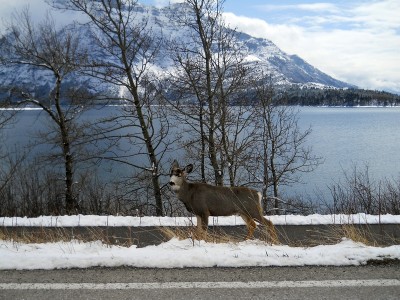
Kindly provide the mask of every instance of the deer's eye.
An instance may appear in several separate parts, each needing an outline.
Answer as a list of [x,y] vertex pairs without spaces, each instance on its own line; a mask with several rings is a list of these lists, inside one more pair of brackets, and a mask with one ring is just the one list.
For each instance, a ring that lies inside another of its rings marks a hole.
[[181,177],[182,175],[182,171],[178,169],[176,170],[171,170],[170,176],[176,176]]

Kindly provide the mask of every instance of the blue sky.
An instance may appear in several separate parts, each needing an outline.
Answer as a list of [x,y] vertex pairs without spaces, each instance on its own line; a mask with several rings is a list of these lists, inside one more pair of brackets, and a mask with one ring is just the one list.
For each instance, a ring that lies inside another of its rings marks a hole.
[[[296,54],[322,71],[336,78],[356,85],[362,88],[392,91],[400,94],[400,0],[340,0],[336,1],[324,0],[318,1],[302,0],[226,0],[224,6],[224,15],[228,23],[239,31],[243,31],[254,36],[269,39],[284,51],[290,54]],[[0,0],[0,17],[4,19],[9,15],[11,10],[24,4],[30,3],[31,9],[36,15],[44,14],[44,0]],[[139,0],[139,2],[160,6],[164,6],[171,2],[182,2],[182,0]]]

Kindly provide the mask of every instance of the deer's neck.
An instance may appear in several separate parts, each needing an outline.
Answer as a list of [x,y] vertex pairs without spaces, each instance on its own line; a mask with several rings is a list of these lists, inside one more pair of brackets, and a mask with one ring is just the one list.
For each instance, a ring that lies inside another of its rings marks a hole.
[[178,197],[181,201],[186,202],[190,197],[190,183],[189,183],[185,180],[184,180],[178,192]]

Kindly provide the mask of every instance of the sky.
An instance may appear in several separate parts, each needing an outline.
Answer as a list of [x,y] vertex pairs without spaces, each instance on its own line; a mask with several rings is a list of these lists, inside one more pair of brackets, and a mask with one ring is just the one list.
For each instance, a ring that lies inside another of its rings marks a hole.
[[[76,240],[71,241],[28,244],[16,241],[0,240],[0,270],[13,269],[46,269],[69,268],[108,267],[130,266],[134,267],[167,268],[202,267],[292,266],[319,265],[341,266],[350,265],[363,265],[370,260],[395,259],[400,259],[400,245],[395,245],[384,247],[373,247],[344,238],[336,244],[330,245],[320,245],[313,247],[294,247],[286,245],[271,245],[256,239],[239,242],[213,243],[189,239],[179,240],[175,238],[157,245],[138,248],[134,245],[130,247],[103,244],[99,241],[89,242],[84,242]],[[57,226],[61,228],[71,226],[83,226],[91,228],[95,226],[186,226],[191,222],[196,223],[196,218],[184,217],[177,218],[165,217],[147,217],[78,215],[80,216],[44,216],[36,218],[0,218],[1,226]],[[307,224],[377,224],[380,218],[382,223],[400,224],[400,216],[388,215],[375,216],[362,214],[348,215],[317,215],[297,216],[292,215],[278,216],[268,216],[274,224],[302,225]],[[216,225],[234,225],[243,224],[240,217],[214,217],[212,221]]]
[[[224,15],[228,24],[236,29],[257,37],[269,39],[288,54],[296,54],[320,70],[337,79],[356,85],[361,88],[369,89],[384,90],[400,94],[400,19],[399,15],[400,7],[400,0],[340,0],[336,1],[324,0],[319,1],[307,0],[226,0],[224,6]],[[0,19],[7,19],[13,10],[29,3],[34,16],[38,17],[46,11],[44,0],[0,0]],[[139,0],[140,3],[155,5],[159,7],[165,6],[170,2],[179,2],[183,0]]]

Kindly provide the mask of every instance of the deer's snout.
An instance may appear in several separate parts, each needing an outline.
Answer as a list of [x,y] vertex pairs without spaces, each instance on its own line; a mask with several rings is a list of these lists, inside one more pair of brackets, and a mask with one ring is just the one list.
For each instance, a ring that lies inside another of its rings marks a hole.
[[176,184],[172,181],[170,181],[169,184],[170,186],[174,186]]

